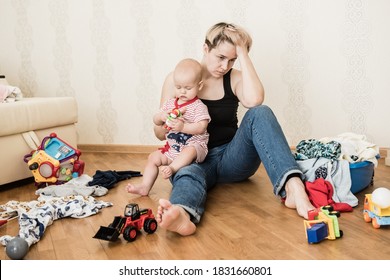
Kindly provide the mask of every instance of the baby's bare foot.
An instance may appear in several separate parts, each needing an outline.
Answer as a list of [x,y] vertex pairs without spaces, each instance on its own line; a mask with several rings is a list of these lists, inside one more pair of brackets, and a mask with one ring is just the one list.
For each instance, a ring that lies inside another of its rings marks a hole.
[[140,185],[136,185],[129,183],[125,188],[128,193],[137,194],[144,196],[147,196],[150,190],[150,188],[141,184]]
[[196,229],[195,223],[191,222],[189,214],[181,207],[177,205],[172,205],[171,202],[165,199],[159,199],[159,205],[156,216],[156,219],[160,227],[170,231],[175,232],[183,236],[187,236],[195,233]]
[[170,178],[172,176],[173,172],[172,168],[169,166],[165,166],[161,167],[161,173],[163,178],[166,179]]

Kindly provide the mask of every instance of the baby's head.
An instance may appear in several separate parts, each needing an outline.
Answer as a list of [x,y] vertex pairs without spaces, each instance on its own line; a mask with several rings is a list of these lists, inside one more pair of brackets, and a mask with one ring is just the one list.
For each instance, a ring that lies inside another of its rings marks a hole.
[[180,76],[185,76],[189,79],[190,79],[196,83],[197,83],[201,82],[202,78],[202,68],[200,63],[194,59],[188,58],[181,60],[176,66],[174,72],[174,79],[178,78]]
[[202,68],[201,64],[197,61],[191,58],[187,58],[180,61],[176,66],[173,74],[173,78],[176,91],[176,95],[179,99],[181,95],[182,97],[189,100],[195,97],[201,89],[203,85],[202,78]]

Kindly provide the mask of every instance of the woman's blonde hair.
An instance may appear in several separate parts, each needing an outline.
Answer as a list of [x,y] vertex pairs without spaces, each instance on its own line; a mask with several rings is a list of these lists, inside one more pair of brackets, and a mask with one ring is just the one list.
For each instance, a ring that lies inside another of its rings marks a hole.
[[249,52],[252,44],[252,39],[248,32],[241,27],[230,23],[221,22],[214,25],[207,31],[205,41],[210,50],[216,47],[221,43],[225,42],[229,42],[235,46],[241,44],[246,45]]

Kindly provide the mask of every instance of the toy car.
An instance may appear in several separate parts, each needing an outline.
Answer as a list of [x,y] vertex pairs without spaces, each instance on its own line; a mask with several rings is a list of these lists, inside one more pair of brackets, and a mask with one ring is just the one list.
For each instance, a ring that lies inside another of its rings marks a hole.
[[377,204],[372,201],[372,196],[371,194],[367,194],[365,195],[364,204],[363,217],[366,222],[372,222],[373,227],[377,229],[381,227],[383,225],[390,225],[390,207],[384,208],[381,207]]
[[151,209],[139,209],[138,204],[130,203],[125,207],[124,216],[116,216],[111,224],[107,227],[101,226],[99,230],[93,238],[95,238],[110,241],[116,241],[121,233],[123,235],[124,239],[130,242],[136,240],[139,231],[143,228],[146,233],[150,234],[154,233],[157,229],[157,223]]

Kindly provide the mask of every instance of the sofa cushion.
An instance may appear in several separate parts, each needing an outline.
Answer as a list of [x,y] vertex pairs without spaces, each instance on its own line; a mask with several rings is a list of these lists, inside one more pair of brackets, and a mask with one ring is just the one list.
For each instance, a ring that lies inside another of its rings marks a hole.
[[0,103],[0,118],[1,122],[0,131],[0,136],[10,135],[34,130],[38,130],[53,127],[61,126],[76,123],[78,120],[78,113],[76,101],[74,97],[30,97],[28,98],[24,98],[19,101],[8,103]]

